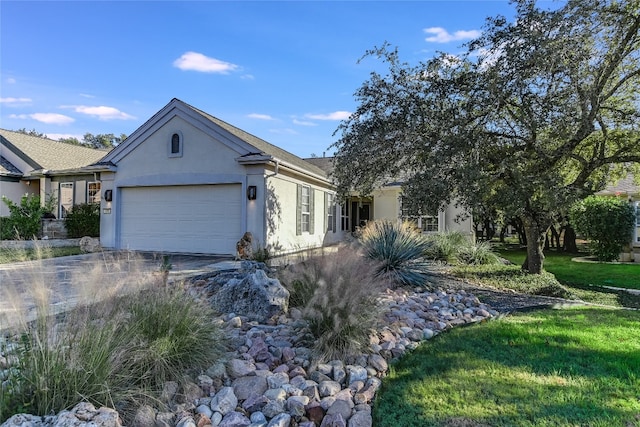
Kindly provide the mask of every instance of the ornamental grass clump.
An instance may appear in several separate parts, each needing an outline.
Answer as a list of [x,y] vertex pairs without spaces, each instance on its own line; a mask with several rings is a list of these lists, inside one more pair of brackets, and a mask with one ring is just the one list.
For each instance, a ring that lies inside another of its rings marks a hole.
[[493,252],[490,242],[475,242],[477,243],[468,242],[468,244],[460,247],[457,254],[457,260],[463,264],[472,265],[491,265],[500,263],[500,259],[497,254]]
[[363,352],[368,348],[371,335],[379,319],[378,296],[385,286],[381,278],[376,276],[377,267],[366,258],[351,248],[343,248],[338,251],[311,258],[300,263],[290,266],[280,274],[280,280],[288,289],[294,299],[290,306],[297,306],[302,312],[303,316],[309,323],[309,327],[314,340],[313,347],[316,358],[320,361],[337,359],[346,360]]
[[470,243],[468,238],[458,231],[447,231],[427,235],[426,239],[430,244],[425,252],[425,256],[430,259],[443,262],[454,263],[458,260],[458,255],[463,248],[467,247]]
[[53,309],[57,290],[50,287],[45,266],[41,265],[24,282],[30,284],[27,296],[18,289],[10,290],[9,282],[1,289],[3,302],[12,301],[14,321],[1,326],[10,332],[3,345],[1,358],[9,366],[1,372],[3,385],[0,389],[0,423],[19,411],[42,416],[55,414],[82,401],[117,409],[127,424],[139,403],[157,403],[163,383],[170,380],[179,382],[192,370],[203,370],[215,363],[225,352],[225,338],[213,321],[214,314],[209,307],[194,300],[179,288],[170,289],[158,285],[148,264],[129,254],[105,255],[101,263],[97,258],[94,269],[73,280],[69,286],[79,288],[73,293],[74,305],[61,312]]
[[424,286],[429,273],[429,264],[424,257],[430,246],[423,236],[421,232],[409,223],[386,220],[369,222],[361,232],[360,239],[365,256],[378,263],[376,275],[399,285],[418,286]]

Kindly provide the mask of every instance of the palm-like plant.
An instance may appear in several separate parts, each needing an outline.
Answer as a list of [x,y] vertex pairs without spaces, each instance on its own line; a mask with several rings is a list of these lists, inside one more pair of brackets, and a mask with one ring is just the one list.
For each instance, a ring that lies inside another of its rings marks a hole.
[[379,263],[376,275],[390,279],[393,283],[412,286],[424,285],[429,272],[429,263],[424,259],[424,254],[431,245],[416,228],[409,223],[386,220],[370,222],[363,230],[360,237],[360,241],[363,247],[365,256]]

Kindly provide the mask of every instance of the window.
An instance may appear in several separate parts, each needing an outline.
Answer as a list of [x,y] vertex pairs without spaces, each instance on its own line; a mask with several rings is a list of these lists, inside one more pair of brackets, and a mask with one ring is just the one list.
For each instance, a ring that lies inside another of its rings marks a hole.
[[341,206],[341,231],[350,231],[350,221],[349,206],[349,202],[345,201],[344,205]]
[[297,187],[297,200],[296,219],[297,223],[296,230],[296,234],[300,235],[304,233],[314,234],[314,190],[309,186],[298,184]]
[[101,197],[101,182],[89,182],[87,188],[87,204],[99,204]]
[[310,218],[310,188],[306,186],[302,187],[301,209],[302,217],[301,215],[302,227],[302,232],[309,232]]
[[325,213],[327,222],[325,228],[327,232],[336,232],[336,220],[335,216],[336,212],[335,196],[330,193],[325,193]]
[[183,149],[183,138],[181,132],[174,132],[171,136],[169,143],[168,150],[168,157],[182,157]]
[[74,186],[73,182],[66,182],[60,183],[59,194],[59,208],[60,206],[59,218],[66,218],[68,214],[71,210],[73,206],[74,196]]
[[430,233],[439,231],[439,220],[437,215],[423,215],[420,213],[413,215],[409,213],[409,209],[402,203],[402,198],[400,198],[401,212],[401,219],[408,222],[412,223],[419,229],[423,232]]
[[640,243],[640,201],[636,201],[635,204],[636,221],[635,234],[635,243]]

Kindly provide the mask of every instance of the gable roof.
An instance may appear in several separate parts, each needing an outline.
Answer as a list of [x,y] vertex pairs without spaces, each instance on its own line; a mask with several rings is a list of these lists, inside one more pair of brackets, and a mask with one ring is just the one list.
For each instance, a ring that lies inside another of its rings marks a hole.
[[2,156],[0,156],[0,175],[7,176],[19,176],[21,177],[23,175],[21,171],[10,162]]
[[322,169],[289,152],[205,112],[186,103],[174,97],[170,102],[129,136],[127,140],[113,150],[99,162],[95,166],[116,164],[146,138],[145,135],[174,116],[179,115],[206,133],[216,136],[220,142],[226,144],[239,154],[239,161],[246,163],[262,163],[266,162],[283,163],[305,173],[327,180],[327,175]]
[[36,171],[43,170],[55,171],[80,168],[100,160],[107,152],[95,149],[52,140],[47,138],[43,138],[3,129],[0,129],[0,138],[2,145],[19,157],[33,169],[28,171],[21,171],[25,174]]
[[309,163],[313,164],[321,169],[329,176],[332,172],[334,168],[334,157],[314,157],[310,158],[305,158],[304,160]]
[[326,175],[325,171],[315,165],[310,163],[299,157],[264,140],[253,135],[205,112],[185,103],[185,105],[204,117],[221,127],[230,133],[256,148],[256,151],[264,155],[268,155],[280,160],[287,162],[302,168],[305,168],[319,175]]

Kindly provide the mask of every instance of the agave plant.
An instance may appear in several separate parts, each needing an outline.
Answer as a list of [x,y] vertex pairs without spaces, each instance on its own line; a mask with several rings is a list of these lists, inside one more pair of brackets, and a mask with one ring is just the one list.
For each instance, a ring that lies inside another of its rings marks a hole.
[[424,258],[424,253],[430,246],[419,230],[409,223],[405,222],[402,223],[388,220],[372,221],[363,230],[360,237],[360,241],[363,247],[365,256],[379,263],[377,275],[390,279],[393,283],[412,286],[424,285],[428,274],[429,264]]

